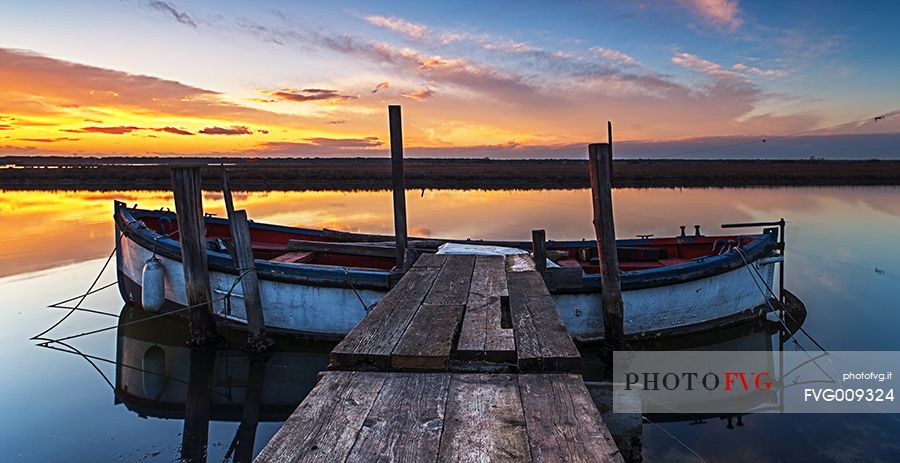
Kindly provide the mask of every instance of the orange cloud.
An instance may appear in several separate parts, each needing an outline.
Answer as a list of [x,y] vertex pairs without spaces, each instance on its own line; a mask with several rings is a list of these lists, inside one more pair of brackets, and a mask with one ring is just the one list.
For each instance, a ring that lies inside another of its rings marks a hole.
[[199,131],[200,134],[211,135],[249,135],[253,133],[245,126],[233,126],[228,128],[218,127],[208,127],[203,129]]
[[372,91],[373,94],[378,92],[378,91],[382,89],[386,89],[390,87],[390,85],[388,81],[384,81],[379,83],[378,83]]
[[400,95],[417,101],[422,101],[431,97],[434,95],[434,90],[427,88],[406,92],[402,92]]
[[288,88],[276,91],[267,91],[263,93],[281,100],[296,102],[302,102],[328,100],[337,101],[347,101],[357,99],[356,96],[342,95],[336,90],[327,89],[309,88],[300,90]]

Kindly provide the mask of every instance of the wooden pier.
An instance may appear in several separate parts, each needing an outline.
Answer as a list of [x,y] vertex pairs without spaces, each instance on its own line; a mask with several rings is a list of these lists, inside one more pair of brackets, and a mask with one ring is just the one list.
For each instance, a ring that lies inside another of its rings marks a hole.
[[558,315],[557,310],[540,274],[529,256],[422,255],[374,309],[332,350],[330,369],[258,456],[256,462],[431,461],[516,461],[619,462],[623,460],[582,380],[580,355]]

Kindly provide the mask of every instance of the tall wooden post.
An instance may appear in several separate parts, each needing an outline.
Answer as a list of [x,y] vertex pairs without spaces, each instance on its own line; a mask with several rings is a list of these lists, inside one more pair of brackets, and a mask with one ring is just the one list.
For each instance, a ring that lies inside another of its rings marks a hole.
[[189,311],[191,336],[190,341],[192,345],[210,345],[219,342],[212,310],[210,282],[205,238],[206,234],[201,193],[201,179],[199,166],[172,168],[172,179],[182,257],[184,278],[188,305],[194,307]]
[[405,196],[405,184],[403,164],[403,149],[401,111],[400,105],[388,105],[391,155],[392,174],[393,208],[396,243],[396,257],[397,267],[405,270],[404,266],[407,246],[407,222]]
[[536,270],[543,275],[546,274],[547,266],[546,248],[545,247],[546,235],[544,230],[532,230],[532,252]]
[[227,172],[223,170],[223,191],[233,244],[233,252],[238,273],[241,280],[242,298],[247,320],[250,335],[246,347],[249,352],[257,353],[270,351],[274,347],[274,343],[266,330],[258,279],[256,271],[248,218],[245,210],[234,210],[233,201]]
[[611,181],[609,173],[612,163],[608,144],[589,144],[589,161],[595,234],[597,238],[601,269],[602,300],[605,338],[608,347],[612,350],[623,350],[624,344],[623,309],[616,243],[611,188]]

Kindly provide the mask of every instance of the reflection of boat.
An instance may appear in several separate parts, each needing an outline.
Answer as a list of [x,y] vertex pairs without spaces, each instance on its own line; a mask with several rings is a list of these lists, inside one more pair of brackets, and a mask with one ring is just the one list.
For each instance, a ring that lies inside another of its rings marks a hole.
[[[778,258],[777,250],[778,228],[770,228],[757,235],[689,236],[655,239],[619,240],[618,245],[625,312],[625,332],[630,335],[686,333],[756,317],[768,301],[753,273],[771,288]],[[252,223],[251,232],[266,321],[269,328],[323,339],[338,338],[353,328],[389,288],[388,274],[394,262],[394,250],[385,237]],[[116,201],[115,223],[122,236],[116,241],[120,291],[127,302],[138,303],[141,299],[141,270],[147,260],[155,254],[162,261],[166,275],[166,310],[177,310],[186,304],[175,214],[170,212],[130,209]],[[599,265],[594,241],[548,242],[548,253],[561,272],[569,276],[569,284],[552,289],[559,311],[570,332],[582,341],[596,339],[603,334]],[[206,218],[210,276],[215,300],[214,309],[218,315],[242,324],[246,318],[240,294],[228,295],[238,275],[228,251],[230,242],[227,220]],[[439,245],[452,240],[411,239],[412,246],[423,252],[434,252]],[[531,242],[498,242],[456,241],[469,244],[487,244],[523,250],[530,249]]]
[[[190,350],[186,345],[188,330],[184,319],[165,317],[147,320],[148,313],[127,304],[120,315],[116,359],[116,398],[129,409],[142,416],[184,419],[193,364]],[[224,421],[240,421],[250,386],[255,381],[262,381],[260,396],[254,399],[259,405],[259,421],[284,421],[315,385],[317,373],[327,368],[328,353],[332,345],[320,345],[305,343],[293,347],[283,340],[280,350],[260,365],[254,366],[247,354],[239,350],[218,350],[212,355],[211,390],[209,395],[210,419]],[[237,345],[242,345],[243,340],[237,340]]]

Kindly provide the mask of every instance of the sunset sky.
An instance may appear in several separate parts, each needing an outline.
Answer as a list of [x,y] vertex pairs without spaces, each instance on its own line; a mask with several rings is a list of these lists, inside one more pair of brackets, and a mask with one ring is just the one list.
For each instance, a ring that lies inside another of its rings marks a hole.
[[[896,33],[900,4],[884,3],[687,0],[628,2],[274,2],[124,0],[4,2],[0,9],[0,154],[310,156],[387,155],[387,104],[402,104],[407,152],[414,156],[570,157],[583,155],[585,143],[606,140],[606,119],[614,122],[618,153],[633,156],[775,156],[900,157],[900,40]],[[709,148],[746,143],[721,150]]]

